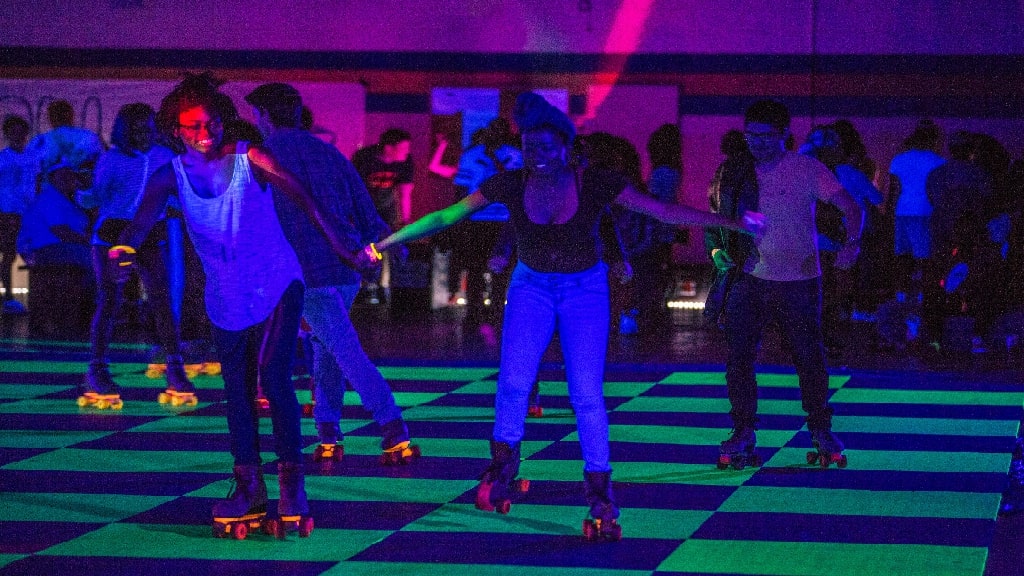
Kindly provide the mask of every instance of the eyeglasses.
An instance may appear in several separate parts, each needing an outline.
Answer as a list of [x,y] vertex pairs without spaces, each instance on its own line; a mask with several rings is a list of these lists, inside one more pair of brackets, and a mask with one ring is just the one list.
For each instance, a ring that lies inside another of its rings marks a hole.
[[191,125],[178,124],[180,130],[197,134],[204,129],[209,133],[221,130],[223,126],[222,122],[219,118],[215,118],[203,123],[198,123]]
[[759,132],[754,132],[746,131],[744,134],[744,138],[749,142],[768,142],[781,139],[783,136],[783,132],[779,131]]

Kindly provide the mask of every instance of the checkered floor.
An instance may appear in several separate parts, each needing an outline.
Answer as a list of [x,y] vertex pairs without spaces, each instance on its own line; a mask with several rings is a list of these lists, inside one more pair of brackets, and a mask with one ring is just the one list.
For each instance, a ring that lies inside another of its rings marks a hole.
[[[473,575],[702,574],[842,575],[887,574],[982,574],[1024,401],[1021,383],[990,383],[923,373],[856,373],[831,377],[836,433],[848,444],[849,468],[823,470],[805,463],[809,444],[794,374],[762,374],[759,450],[766,462],[762,469],[716,470],[717,445],[729,432],[723,373],[690,371],[685,366],[657,371],[610,366],[606,378],[616,498],[622,509],[623,541],[589,544],[579,534],[585,511],[578,441],[561,370],[541,371],[544,417],[528,421],[521,475],[531,480],[531,491],[505,516],[474,509],[475,480],[487,462],[496,368],[455,366],[383,367],[424,457],[410,466],[387,468],[378,465],[379,432],[352,392],[346,395],[344,461],[327,470],[309,462],[307,487],[317,528],[309,539],[251,535],[245,542],[210,537],[210,506],[228,493],[231,466],[220,378],[199,376],[200,405],[170,409],[155,402],[162,382],[144,377],[145,364],[127,362],[112,366],[126,403],[122,411],[81,409],[74,403],[86,356],[76,344],[0,342],[0,506],[0,574],[382,574]],[[302,420],[309,455],[317,445],[313,421]],[[143,351],[126,345],[119,352],[138,361]],[[271,446],[269,420],[263,419],[263,447]],[[278,489],[273,475],[267,476],[272,496]]]

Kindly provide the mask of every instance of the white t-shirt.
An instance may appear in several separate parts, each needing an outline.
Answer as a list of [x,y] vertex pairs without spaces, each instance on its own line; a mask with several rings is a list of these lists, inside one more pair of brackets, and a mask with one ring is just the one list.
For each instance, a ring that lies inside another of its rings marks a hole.
[[758,193],[758,211],[765,215],[766,224],[763,235],[755,241],[756,250],[746,261],[744,269],[755,277],[775,281],[789,281],[806,280],[820,276],[815,217],[816,199],[833,203],[836,196],[845,193],[836,179],[826,166],[815,159],[788,151],[779,162],[769,167],[757,167]]
[[909,150],[894,157],[890,165],[889,174],[898,177],[900,184],[900,190],[895,209],[895,216],[928,216],[933,212],[926,193],[926,183],[928,174],[937,167],[945,163],[944,159],[932,151],[922,150]]

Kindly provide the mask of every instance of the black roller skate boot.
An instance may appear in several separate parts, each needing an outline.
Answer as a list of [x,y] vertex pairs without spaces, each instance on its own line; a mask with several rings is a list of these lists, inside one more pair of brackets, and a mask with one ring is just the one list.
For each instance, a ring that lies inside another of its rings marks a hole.
[[621,539],[622,530],[617,521],[619,510],[614,501],[610,479],[611,471],[605,472],[584,472],[585,484],[585,494],[587,502],[590,507],[588,518],[584,519],[582,527],[585,540],[590,541],[604,540],[617,541]]
[[234,470],[233,485],[227,499],[217,503],[213,509],[213,535],[218,538],[233,537],[239,540],[245,539],[250,530],[262,527],[266,530],[266,519],[268,496],[260,465],[235,465]]
[[843,444],[828,428],[820,429],[811,430],[812,443],[815,450],[807,452],[807,464],[813,464],[817,463],[822,469],[827,469],[832,463],[836,464],[837,468],[846,468],[848,463],[847,456],[843,454],[844,448]]
[[762,463],[760,456],[755,452],[756,440],[755,427],[748,425],[738,425],[732,432],[729,438],[720,444],[720,453],[717,465],[718,469],[723,470],[731,467],[736,470],[742,470],[748,465],[759,467]]
[[304,477],[301,464],[289,462],[278,462],[278,475],[280,491],[280,498],[278,502],[278,518],[267,520],[267,531],[280,539],[284,539],[288,531],[293,530],[297,531],[299,536],[304,538],[309,536],[313,530],[314,524],[313,518],[309,515],[309,511],[306,493],[304,487]]
[[527,416],[531,418],[539,418],[543,416],[543,408],[540,401],[539,381],[535,381],[529,395]]
[[527,492],[529,488],[529,480],[517,479],[520,462],[520,452],[518,443],[514,448],[507,443],[491,440],[490,447],[492,458],[491,462],[481,477],[477,492],[475,505],[478,509],[486,511],[496,511],[501,514],[508,514],[511,508],[511,501],[513,496]]
[[381,464],[387,466],[408,464],[417,459],[422,455],[419,447],[410,443],[407,426],[400,417],[383,425],[381,446],[382,450]]
[[195,389],[186,372],[182,357],[178,356],[168,356],[165,375],[167,382],[167,389],[158,396],[158,403],[163,404],[169,404],[176,407],[184,405],[191,406],[197,405],[198,401],[195,393]]
[[341,461],[344,454],[344,450],[343,445],[339,442],[340,430],[338,423],[334,422],[316,422],[321,444],[315,450],[313,456],[314,462],[328,464]]
[[123,409],[123,403],[120,397],[120,391],[113,379],[105,362],[99,361],[94,361],[90,363],[82,388],[83,394],[75,401],[79,407],[93,406],[101,410],[109,408],[115,410]]

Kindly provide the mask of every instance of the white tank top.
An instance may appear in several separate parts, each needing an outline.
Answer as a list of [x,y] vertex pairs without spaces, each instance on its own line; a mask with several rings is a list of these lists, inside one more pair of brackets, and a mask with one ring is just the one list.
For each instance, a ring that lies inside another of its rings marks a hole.
[[207,276],[205,294],[207,311],[212,324],[226,330],[241,330],[267,319],[292,281],[303,279],[296,255],[284,235],[276,214],[270,190],[262,188],[252,173],[247,153],[248,143],[238,142],[235,154],[228,154],[220,162],[233,164],[232,176],[227,188],[212,198],[204,198],[195,193],[182,166],[180,156],[171,160],[178,180],[179,194],[189,234]]

